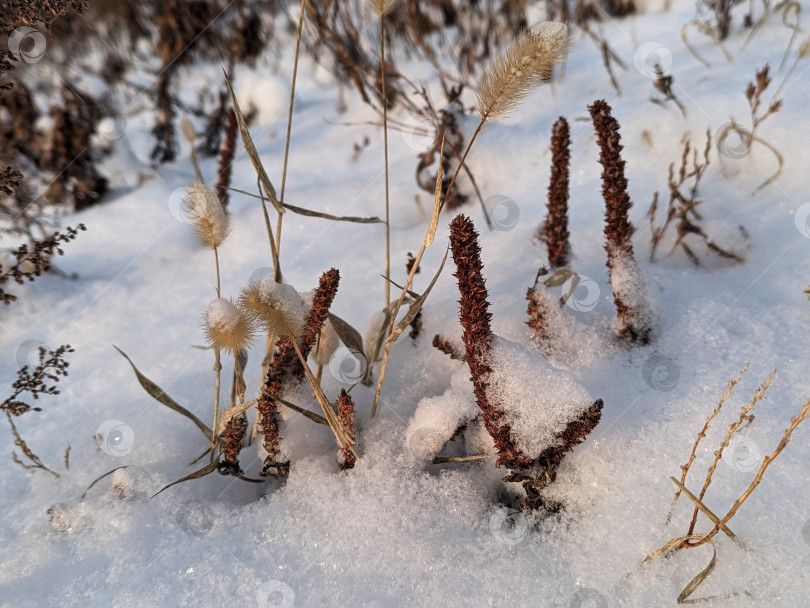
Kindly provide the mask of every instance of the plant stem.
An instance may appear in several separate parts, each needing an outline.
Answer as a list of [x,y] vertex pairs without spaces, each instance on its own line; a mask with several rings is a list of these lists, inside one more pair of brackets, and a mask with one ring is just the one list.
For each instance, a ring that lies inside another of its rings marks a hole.
[[467,156],[477,136],[481,131],[487,118],[486,114],[481,119],[472,136],[462,156],[451,180],[445,192],[441,205],[443,207],[448,195],[458,176],[465,162]]
[[[291,136],[291,130],[293,115],[295,94],[300,48],[305,10],[305,6],[306,0],[301,0],[299,19],[297,29],[297,34],[294,58],[286,132],[285,149],[282,172],[282,178],[279,202],[283,205],[285,198],[286,184]],[[280,251],[282,232],[283,214],[279,211],[276,227],[276,258],[280,257]],[[275,270],[275,281],[281,284],[281,270],[277,263]]]
[[216,450],[218,431],[218,421],[220,396],[221,374],[222,367],[221,362],[221,356],[220,349],[215,349],[215,363],[214,370],[216,375],[215,378],[214,415],[212,426],[212,437],[211,458],[210,460],[212,463],[216,456]]
[[387,102],[385,68],[385,43],[384,15],[382,11],[380,14],[380,53],[381,61],[380,68],[383,116],[385,179],[385,232],[386,244],[385,267],[385,307],[388,307],[390,300],[390,211],[389,184],[389,166],[388,133]]
[[214,247],[213,249],[215,257],[216,274],[217,280],[216,289],[217,297],[221,299],[221,286],[220,271],[220,267],[217,247]]

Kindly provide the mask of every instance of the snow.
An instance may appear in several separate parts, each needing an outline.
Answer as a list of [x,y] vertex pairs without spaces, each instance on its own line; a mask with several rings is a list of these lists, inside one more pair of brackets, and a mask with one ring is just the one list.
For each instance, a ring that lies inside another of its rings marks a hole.
[[233,303],[223,298],[218,298],[211,301],[208,307],[206,315],[206,321],[209,327],[214,328],[224,333],[234,330],[239,322],[240,315],[239,311]]
[[[636,17],[602,22],[603,32],[628,69],[615,67],[623,95],[615,95],[596,45],[578,33],[561,81],[539,88],[509,118],[482,131],[467,160],[485,200],[499,194],[514,201],[519,212],[509,230],[488,231],[475,198],[463,209],[478,227],[499,355],[514,370],[502,377],[504,392],[544,399],[533,387],[565,370],[564,393],[578,398],[555,405],[571,412],[589,395],[605,400],[602,421],[587,440],[566,456],[545,495],[566,505],[556,516],[518,514],[495,459],[434,465],[414,458],[408,444],[423,420],[449,433],[452,418],[475,413],[467,366],[431,348],[434,333],[459,341],[458,292],[450,260],[422,309],[425,330],[415,345],[405,335],[393,346],[377,417],[368,418],[375,386],[355,385],[359,461],[352,471],[340,472],[330,431],[284,408],[281,442],[292,461],[289,480],[253,484],[215,474],[149,496],[203,464],[188,466],[208,445],[197,427],[147,396],[113,343],[179,403],[210,425],[214,383],[212,351],[201,350],[200,314],[210,303],[216,278],[211,252],[197,244],[177,205],[193,175],[185,141],[179,161],[154,171],[147,170],[152,113],[128,115],[117,154],[103,166],[119,187],[106,204],[62,219],[88,227],[56,262],[77,281],[48,276],[14,290],[20,297],[0,317],[0,380],[10,385],[32,342],[76,347],[60,396],[39,399],[41,408],[14,421],[28,444],[61,478],[12,464],[13,436],[0,427],[0,606],[165,606],[169,605],[322,606],[675,606],[678,593],[712,559],[709,546],[641,563],[649,553],[688,530],[693,506],[682,496],[666,525],[677,478],[703,422],[746,361],[752,365],[701,443],[686,484],[697,492],[729,424],[772,369],[779,370],[753,421],[717,469],[705,501],[721,517],[752,481],[751,457],[770,454],[810,391],[807,363],[810,305],[806,298],[808,239],[807,62],[800,63],[783,91],[784,107],[760,125],[757,134],[778,148],[786,163],[776,182],[751,194],[776,168],[769,150],[755,144],[746,158],[720,156],[715,146],[700,187],[702,226],[720,245],[742,225],[749,234],[745,264],[720,263],[708,252],[699,267],[664,242],[650,263],[647,209],[654,191],[666,192],[667,165],[678,160],[684,134],[700,145],[733,117],[750,128],[744,90],[757,68],[770,63],[776,88],[786,72],[776,73],[791,32],[772,14],[746,49],[740,24],[748,4],[736,6],[727,62],[715,44],[690,27],[689,41],[712,65],[707,69],[684,48],[679,30],[695,16],[693,0],[674,0],[669,12],[656,5]],[[729,525],[747,549],[717,536],[718,566],[695,595],[740,594],[705,606],[807,606],[810,559],[810,427],[801,426]],[[336,113],[337,87],[316,64],[301,61],[286,197],[293,204],[341,215],[383,215],[382,135],[376,115],[349,91],[347,114]],[[607,98],[620,125],[631,198],[636,261],[656,310],[652,342],[645,346],[619,343],[612,332],[615,310],[605,262],[599,157],[586,107],[598,98]],[[383,305],[384,227],[331,222],[286,213],[281,259],[286,284],[311,285],[332,265],[341,271],[341,284],[332,311],[361,331]],[[539,361],[526,323],[526,290],[546,258],[532,240],[544,214],[550,127],[561,114],[572,123],[570,222],[573,270],[594,283],[586,306],[563,305],[561,331]],[[428,224],[430,199],[413,183],[417,161],[412,134],[390,135],[392,279],[403,284],[406,253],[418,250]],[[261,108],[253,139],[275,184],[280,182],[291,59],[288,36],[276,76],[267,65],[237,69],[233,83]],[[257,272],[263,278],[272,264],[261,209],[254,199],[231,193],[231,233],[220,249],[223,297],[235,297]],[[656,93],[646,71],[635,69],[635,54],[648,41],[670,53],[673,89],[689,113],[648,101]],[[427,250],[412,290],[423,291],[444,253],[450,214],[442,215],[434,246]],[[323,391],[332,400],[361,376],[343,374],[341,346],[323,374]],[[179,71],[178,90],[220,83],[219,66]],[[435,100],[442,98],[431,67],[397,54],[397,67],[410,77],[427,79]],[[473,422],[453,453],[486,454],[493,448]],[[258,391],[264,343],[253,345],[245,372],[249,398]],[[233,186],[251,190],[257,181],[249,159],[240,152],[234,165]],[[131,444],[117,452],[94,440],[99,430],[114,429]],[[250,478],[262,468],[254,446],[243,450],[241,464]],[[288,398],[318,412],[307,384]],[[216,159],[200,159],[206,178],[216,176]],[[230,391],[230,361],[223,359],[223,396]],[[353,145],[367,136],[371,143],[352,161]],[[474,114],[460,122],[468,136],[478,122]],[[93,481],[120,465],[123,469],[86,490]],[[698,531],[711,529],[701,514]],[[405,111],[391,116],[408,125]],[[62,464],[69,443],[70,469]],[[704,255],[699,237],[692,250]]]
[[[405,443],[416,465],[423,466],[430,463],[442,450],[458,429],[469,422],[481,412],[476,404],[469,376],[469,370],[465,364],[453,374],[450,387],[441,395],[422,399],[416,408],[405,435]],[[473,454],[482,452],[469,452]]]
[[569,374],[551,367],[543,358],[528,351],[520,344],[495,336],[492,342],[489,364],[493,371],[488,378],[487,397],[506,412],[505,420],[510,426],[512,435],[521,451],[531,457],[537,457],[547,448],[558,444],[554,437],[562,432],[570,421],[576,420],[595,401],[584,387]]

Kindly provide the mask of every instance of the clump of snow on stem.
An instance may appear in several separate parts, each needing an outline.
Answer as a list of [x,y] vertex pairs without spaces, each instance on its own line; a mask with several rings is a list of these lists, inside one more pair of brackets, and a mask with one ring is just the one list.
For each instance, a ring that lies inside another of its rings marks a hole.
[[582,412],[591,406],[594,400],[586,389],[568,373],[553,368],[541,357],[528,351],[521,345],[494,335],[492,342],[489,363],[493,370],[488,379],[487,396],[506,413],[504,422],[510,425],[512,437],[522,452],[533,458],[557,443],[556,436],[564,430],[569,422],[578,418]]

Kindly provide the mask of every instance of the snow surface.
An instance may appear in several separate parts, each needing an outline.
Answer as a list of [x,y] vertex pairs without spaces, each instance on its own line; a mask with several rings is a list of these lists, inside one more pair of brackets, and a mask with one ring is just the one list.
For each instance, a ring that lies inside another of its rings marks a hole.
[[[689,40],[711,65],[707,69],[684,48],[679,30],[695,16],[693,0],[674,0],[669,11],[651,3],[643,15],[603,23],[603,32],[628,69],[615,68],[623,95],[615,95],[596,45],[579,34],[560,81],[540,88],[508,119],[481,132],[467,160],[485,199],[498,194],[514,201],[520,216],[505,229],[488,231],[475,201],[464,209],[478,225],[495,332],[531,350],[524,295],[545,257],[532,238],[543,217],[549,165],[548,138],[553,120],[564,114],[572,124],[570,224],[573,269],[598,290],[594,306],[565,306],[566,331],[547,359],[605,402],[602,421],[589,439],[566,457],[547,496],[566,502],[559,516],[523,516],[504,506],[511,493],[490,460],[417,467],[408,448],[408,431],[420,401],[444,393],[465,366],[430,347],[435,332],[458,341],[457,291],[450,260],[422,310],[425,329],[416,346],[405,335],[394,345],[377,418],[368,418],[374,387],[356,386],[359,463],[351,472],[339,472],[330,431],[286,410],[282,427],[292,464],[289,480],[255,485],[216,474],[152,494],[195,469],[188,464],[205,449],[206,439],[189,421],[150,399],[111,344],[120,346],[147,376],[206,422],[212,415],[214,377],[212,352],[191,348],[202,341],[199,320],[211,299],[216,278],[210,252],[196,244],[179,205],[193,176],[185,140],[179,162],[149,171],[151,112],[130,113],[115,155],[105,167],[119,188],[106,204],[63,219],[88,226],[57,264],[79,280],[46,277],[16,290],[20,297],[0,318],[0,377],[9,385],[36,344],[75,346],[60,397],[41,399],[42,412],[23,415],[16,424],[30,446],[61,478],[12,464],[13,436],[0,428],[0,513],[0,606],[233,606],[675,606],[678,593],[711,559],[710,547],[690,550],[641,564],[645,556],[688,529],[692,508],[682,497],[666,524],[677,476],[707,415],[746,361],[752,364],[698,449],[686,486],[696,491],[728,425],[772,368],[779,370],[746,435],[746,453],[769,454],[810,392],[807,352],[810,306],[804,293],[809,246],[807,63],[800,63],[783,89],[784,107],[760,125],[757,134],[780,149],[786,164],[776,183],[751,194],[777,167],[768,149],[756,144],[744,159],[713,153],[700,187],[704,228],[720,244],[742,224],[750,236],[745,265],[720,262],[692,240],[703,266],[697,268],[665,239],[651,264],[646,210],[655,190],[666,192],[667,166],[679,159],[683,135],[702,144],[707,127],[714,135],[732,118],[750,127],[744,90],[757,68],[770,63],[776,88],[785,74],[776,72],[792,31],[772,14],[746,49],[740,25],[748,3],[735,7],[729,64],[715,44],[690,27]],[[718,566],[695,595],[741,594],[706,606],[800,606],[810,604],[810,428],[803,426],[729,525],[748,549],[718,537]],[[340,215],[383,215],[382,134],[375,115],[350,91],[346,114],[337,114],[338,87],[307,58],[301,62],[286,198],[294,204]],[[586,105],[607,98],[621,124],[637,260],[657,309],[652,344],[630,348],[612,336],[613,308],[602,237],[601,168]],[[311,288],[328,267],[340,268],[342,282],[332,310],[359,329],[383,306],[384,227],[334,223],[287,213],[280,257],[286,282]],[[415,133],[391,131],[392,278],[402,283],[407,252],[418,250],[427,226],[431,198],[415,188]],[[262,108],[252,136],[274,182],[280,180],[292,46],[284,44],[276,74],[272,62],[236,70],[235,85]],[[261,209],[254,199],[231,194],[231,234],[220,250],[223,297],[235,297],[251,278],[267,276],[271,264]],[[721,516],[754,478],[747,459],[721,461],[705,500]],[[652,104],[647,43],[667,62],[687,118],[672,105]],[[185,101],[221,79],[220,65],[196,65],[181,73]],[[446,214],[412,289],[425,289],[443,254],[450,214]],[[431,67],[397,54],[398,68],[414,80],[427,80],[435,100],[442,99]],[[238,153],[232,184],[250,191],[257,181],[248,157]],[[255,345],[245,370],[249,395],[259,387],[263,343]],[[350,379],[324,371],[324,391],[333,400]],[[112,427],[129,443],[114,451],[93,436]],[[254,478],[262,466],[252,447],[243,452],[242,467]],[[91,481],[121,465],[125,474],[104,478],[83,496]],[[205,177],[216,175],[216,159],[200,159]],[[292,398],[318,412],[306,388]],[[469,135],[478,120],[473,114],[460,123]],[[69,471],[62,465],[66,445],[72,445]],[[353,161],[353,144],[371,141]],[[697,530],[710,530],[700,515]],[[405,112],[391,114],[407,125]]]

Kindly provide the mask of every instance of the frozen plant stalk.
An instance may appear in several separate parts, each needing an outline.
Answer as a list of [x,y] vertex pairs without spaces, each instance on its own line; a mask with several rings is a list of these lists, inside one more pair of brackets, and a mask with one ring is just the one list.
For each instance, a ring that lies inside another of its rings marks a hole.
[[597,100],[589,108],[600,149],[600,162],[603,168],[602,177],[602,192],[606,209],[606,221],[605,228],[607,259],[610,280],[614,294],[614,302],[617,310],[616,331],[620,337],[630,342],[648,343],[651,330],[651,310],[645,294],[640,270],[634,259],[631,237],[633,232],[628,213],[632,203],[627,192],[627,180],[624,173],[625,162],[620,154],[623,147],[620,142],[619,127],[610,107],[604,100]]

